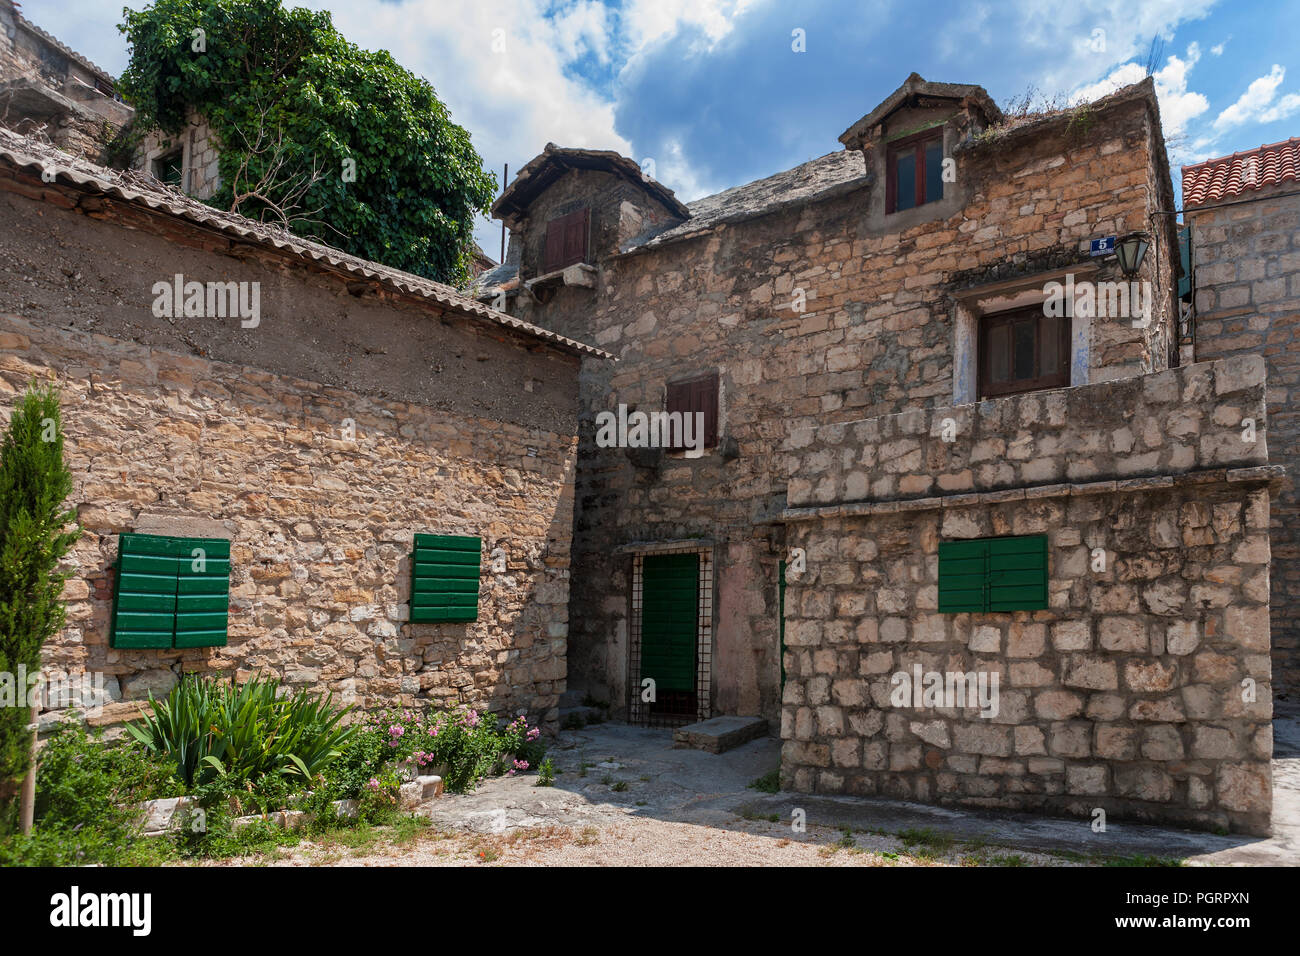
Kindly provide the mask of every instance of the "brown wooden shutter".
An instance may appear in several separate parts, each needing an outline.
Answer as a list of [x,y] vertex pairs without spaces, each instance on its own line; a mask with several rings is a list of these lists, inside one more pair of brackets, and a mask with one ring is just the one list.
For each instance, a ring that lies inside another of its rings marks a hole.
[[545,273],[553,272],[560,268],[563,259],[565,234],[564,229],[564,217],[550,221],[547,225],[543,271]]
[[[669,413],[678,412],[686,414],[704,413],[704,448],[716,447],[718,431],[718,392],[719,378],[716,372],[703,377],[682,382],[668,384],[666,388],[666,409]],[[678,444],[673,447],[680,450],[685,446]]]
[[583,209],[570,214],[566,219],[564,230],[564,258],[563,265],[566,266],[585,261],[587,257],[587,245],[589,221],[589,209]]
[[547,227],[543,272],[549,273],[586,260],[588,255],[588,242],[590,219],[589,209],[583,208],[548,222]]

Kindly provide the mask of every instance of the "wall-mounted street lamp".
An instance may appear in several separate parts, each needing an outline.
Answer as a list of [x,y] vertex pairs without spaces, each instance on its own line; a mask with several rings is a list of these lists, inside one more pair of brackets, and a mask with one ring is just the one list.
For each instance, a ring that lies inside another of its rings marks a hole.
[[1117,241],[1115,246],[1120,268],[1124,275],[1130,279],[1138,273],[1150,244],[1149,238],[1145,233],[1135,232],[1127,235]]

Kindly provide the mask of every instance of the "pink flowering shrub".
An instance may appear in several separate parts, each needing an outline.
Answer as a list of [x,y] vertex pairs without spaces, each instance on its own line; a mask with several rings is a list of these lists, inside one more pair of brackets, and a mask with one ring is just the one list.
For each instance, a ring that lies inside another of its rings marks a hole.
[[382,770],[410,760],[420,773],[441,773],[446,789],[457,793],[473,789],[482,778],[504,772],[511,775],[537,765],[546,750],[537,727],[529,726],[526,716],[518,716],[503,724],[495,715],[483,714],[474,709],[462,707],[444,711],[425,711],[411,708],[385,711],[375,715],[362,727],[355,743],[343,759],[341,769],[346,768],[346,796],[364,795],[372,780],[383,781]]

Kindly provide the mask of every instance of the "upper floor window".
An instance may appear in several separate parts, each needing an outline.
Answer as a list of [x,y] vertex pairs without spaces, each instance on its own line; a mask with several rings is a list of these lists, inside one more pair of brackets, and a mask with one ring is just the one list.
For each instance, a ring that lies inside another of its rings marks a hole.
[[548,222],[547,226],[542,273],[550,273],[574,264],[586,261],[588,254],[588,238],[590,222],[589,209],[583,208]]
[[183,149],[178,147],[165,154],[156,158],[152,162],[152,175],[161,182],[175,187],[179,189],[183,189],[184,172]]
[[[718,443],[719,393],[719,377],[717,371],[706,375],[680,382],[668,383],[666,390],[666,411],[671,414],[675,412],[682,413],[684,419],[687,414],[701,413],[704,435],[702,448],[714,448]],[[691,429],[694,444],[695,425],[692,419]],[[681,450],[687,446],[683,443],[676,446],[674,450]]]
[[899,212],[939,200],[943,197],[943,129],[939,128],[904,138],[888,145],[886,149],[886,213]]
[[1045,315],[1041,304],[1031,307],[986,315],[979,320],[979,395],[983,398],[1041,389],[1064,387],[1070,385],[1070,318]]

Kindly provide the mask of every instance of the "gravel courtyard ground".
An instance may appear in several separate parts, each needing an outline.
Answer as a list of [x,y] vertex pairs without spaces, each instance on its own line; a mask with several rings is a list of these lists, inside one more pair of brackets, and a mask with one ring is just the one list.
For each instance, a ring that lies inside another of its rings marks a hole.
[[[1142,865],[1157,860],[1183,860],[1189,865],[1300,864],[1300,722],[1293,718],[1275,723],[1275,835],[1268,839],[1181,831],[1111,821],[1105,833],[1093,833],[1087,821],[1010,814],[987,814],[897,802],[760,792],[747,786],[779,763],[779,742],[760,739],[721,755],[672,748],[671,732],[610,723],[562,733],[549,753],[558,772],[555,787],[537,787],[535,774],[489,779],[474,794],[446,795],[419,808],[428,826],[359,841],[306,842],[271,857],[229,862],[278,866],[643,865],[704,866],[1019,866]],[[797,817],[806,823],[802,831],[791,825]]]

